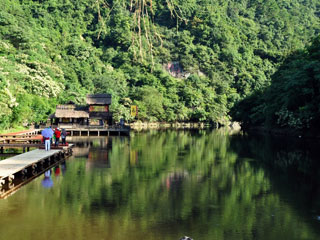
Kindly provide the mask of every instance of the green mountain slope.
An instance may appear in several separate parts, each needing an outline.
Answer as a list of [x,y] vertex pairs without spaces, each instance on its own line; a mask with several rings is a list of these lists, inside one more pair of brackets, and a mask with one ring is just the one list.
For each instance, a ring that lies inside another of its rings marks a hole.
[[271,85],[262,91],[256,92],[250,96],[244,99],[235,105],[233,110],[233,114],[236,119],[243,122],[244,127],[263,126],[269,129],[280,129],[289,130],[300,134],[309,135],[318,135],[320,131],[319,123],[320,117],[320,36],[313,41],[312,45],[303,50],[298,51],[289,56],[279,68],[272,77]]
[[0,129],[44,120],[54,110],[55,104],[72,100],[82,104],[86,93],[110,92],[113,96],[113,109],[116,119],[123,117],[130,120],[129,111],[130,104],[137,104],[139,108],[139,119],[149,121],[192,121],[223,122],[229,118],[229,109],[239,100],[249,96],[254,92],[263,90],[270,85],[271,77],[286,57],[298,49],[303,49],[319,32],[320,3],[315,0],[215,0],[108,0],[41,0],[37,1],[25,0],[0,0],[0,106]]

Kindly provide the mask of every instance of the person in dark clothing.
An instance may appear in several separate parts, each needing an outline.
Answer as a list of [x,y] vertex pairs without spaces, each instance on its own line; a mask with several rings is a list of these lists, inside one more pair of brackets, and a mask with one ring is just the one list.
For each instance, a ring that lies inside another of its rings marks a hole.
[[120,128],[124,128],[124,118],[121,118],[120,121]]
[[62,144],[65,145],[66,145],[66,141],[67,133],[65,129],[62,129],[61,136],[62,140]]

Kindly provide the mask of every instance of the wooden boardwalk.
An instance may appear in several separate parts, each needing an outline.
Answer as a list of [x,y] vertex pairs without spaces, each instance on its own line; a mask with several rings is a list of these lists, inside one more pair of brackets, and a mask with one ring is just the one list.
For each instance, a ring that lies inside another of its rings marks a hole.
[[23,177],[28,174],[29,175],[36,175],[44,169],[49,166],[53,163],[58,161],[71,154],[71,149],[73,145],[71,143],[70,145],[61,149],[53,149],[49,151],[45,151],[44,149],[38,149],[28,152],[0,161],[0,187],[6,184],[10,184],[16,176]]
[[18,172],[23,170],[24,169],[37,163],[40,161],[52,156],[60,152],[62,150],[52,150],[48,151],[37,149],[32,151],[21,154],[7,159],[0,161],[0,182],[2,178],[4,178],[13,175]]
[[7,144],[17,144],[28,143],[30,144],[41,143],[43,137],[37,133],[41,132],[38,129],[37,131],[33,130],[34,131],[27,131],[14,133],[0,134],[0,146],[2,150],[6,143]]
[[119,136],[124,135],[129,136],[130,134],[130,128],[69,128],[71,129],[66,129],[68,136],[104,136],[117,135]]
[[10,137],[17,137],[21,138],[26,137],[32,137],[34,135],[39,135],[41,133],[41,129],[36,129],[32,130],[27,130],[18,132],[14,132],[10,133],[0,134],[0,138],[5,137],[3,138]]
[[[1,143],[0,141],[0,148],[2,151],[2,148],[35,148],[44,149],[45,147],[43,143]],[[69,146],[70,145],[61,145],[60,143],[58,147],[57,147],[53,144],[51,144],[51,150],[55,149],[62,149]]]

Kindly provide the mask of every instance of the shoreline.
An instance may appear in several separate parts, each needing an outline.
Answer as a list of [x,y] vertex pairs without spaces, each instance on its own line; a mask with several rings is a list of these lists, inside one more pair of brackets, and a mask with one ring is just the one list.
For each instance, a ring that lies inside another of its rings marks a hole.
[[135,130],[143,130],[152,129],[156,130],[165,129],[171,129],[169,128],[176,129],[217,129],[221,127],[226,127],[230,128],[230,130],[240,131],[241,129],[240,124],[236,122],[230,122],[229,124],[222,126],[219,125],[199,122],[176,122],[172,123],[162,122],[134,122],[127,125],[132,129]]

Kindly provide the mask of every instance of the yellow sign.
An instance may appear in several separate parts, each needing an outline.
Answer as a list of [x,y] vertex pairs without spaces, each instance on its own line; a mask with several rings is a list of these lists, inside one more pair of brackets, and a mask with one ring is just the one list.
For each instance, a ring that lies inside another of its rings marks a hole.
[[131,108],[131,115],[132,117],[136,117],[138,114],[138,109],[136,105],[132,105]]

